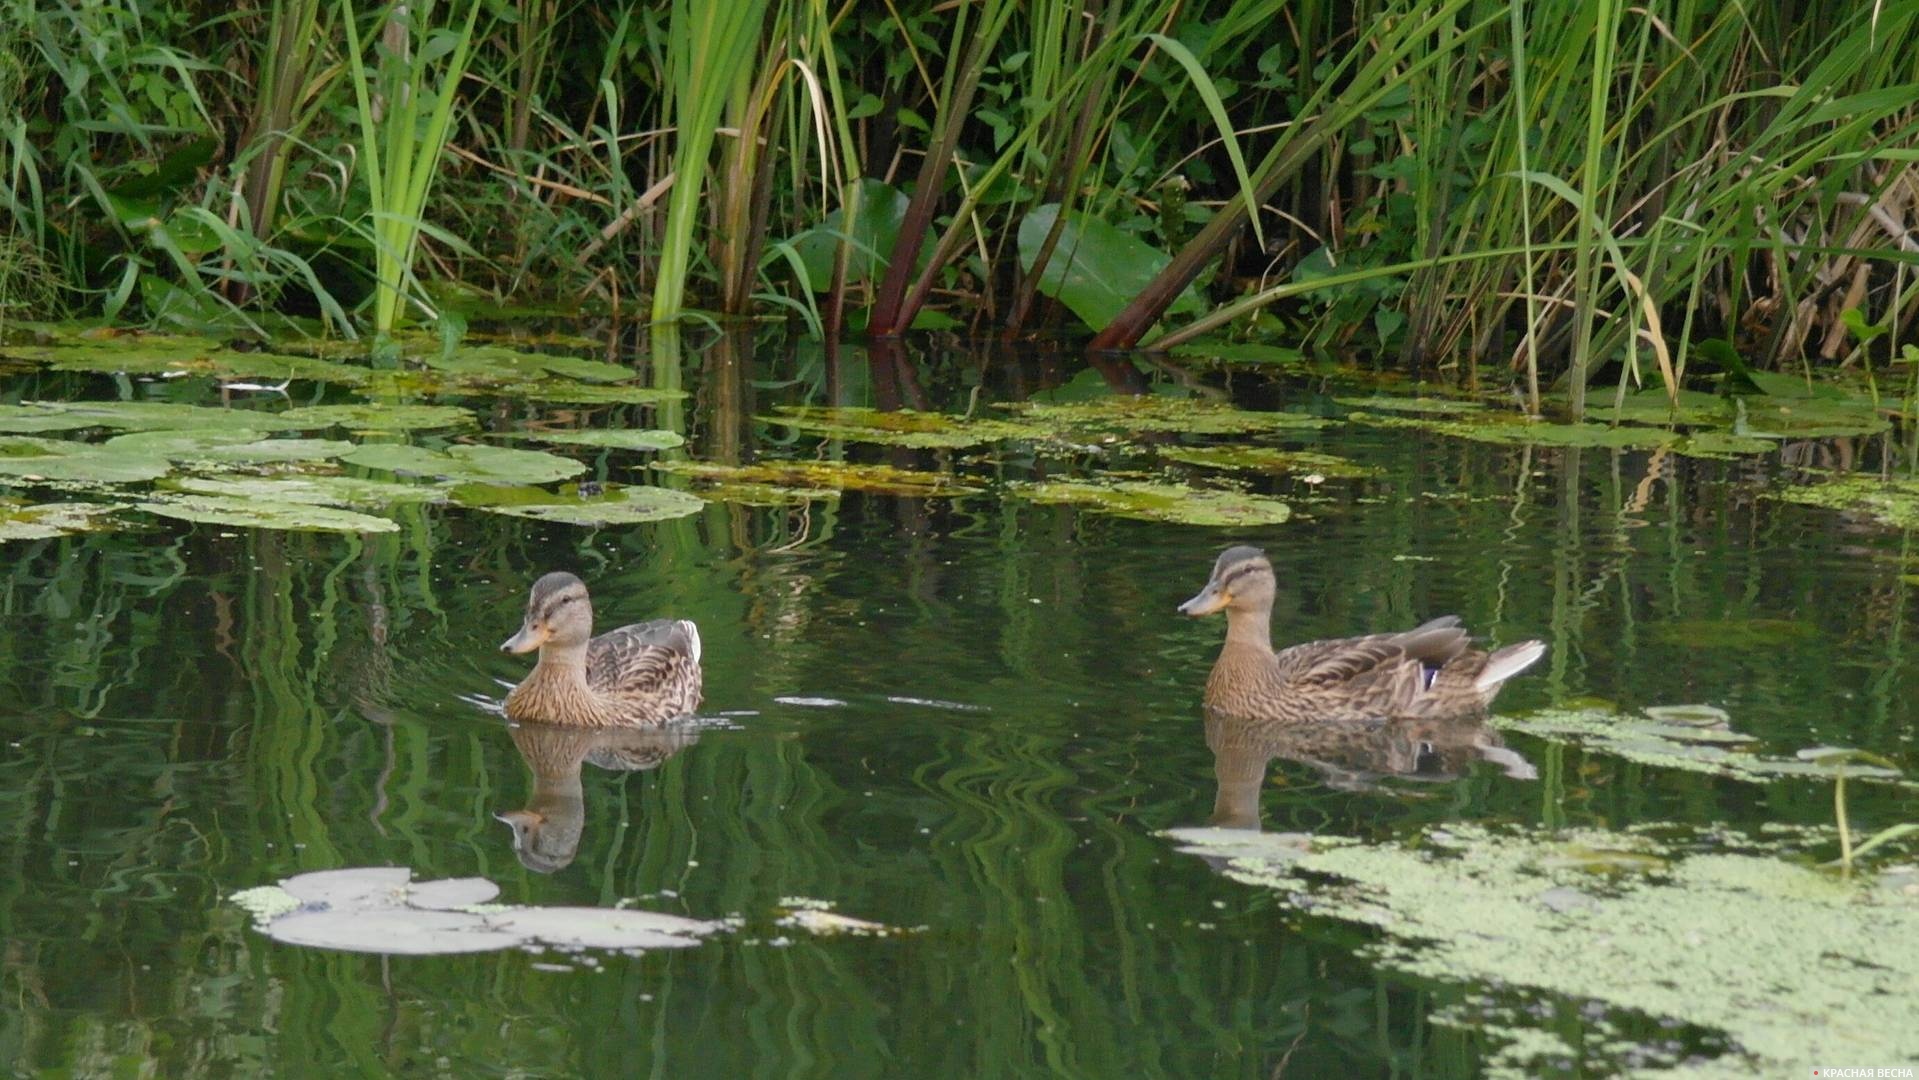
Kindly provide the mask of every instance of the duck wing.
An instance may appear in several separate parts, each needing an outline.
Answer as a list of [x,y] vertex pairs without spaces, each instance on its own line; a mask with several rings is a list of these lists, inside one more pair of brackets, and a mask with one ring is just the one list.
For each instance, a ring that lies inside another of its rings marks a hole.
[[696,625],[689,620],[660,619],[621,627],[594,638],[588,645],[587,672],[588,683],[600,689],[640,695],[664,687],[690,666],[697,667],[701,653],[701,644]]
[[1283,680],[1292,687],[1348,695],[1368,712],[1388,716],[1407,705],[1430,686],[1435,673],[1467,651],[1469,637],[1455,616],[1442,616],[1409,631],[1308,643],[1284,650],[1275,655],[1276,666]]

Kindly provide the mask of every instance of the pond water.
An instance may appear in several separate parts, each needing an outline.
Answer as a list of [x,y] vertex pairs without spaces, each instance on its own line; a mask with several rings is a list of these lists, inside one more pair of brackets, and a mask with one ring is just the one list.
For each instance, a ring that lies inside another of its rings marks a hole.
[[[1338,456],[1362,475],[1273,470],[1244,483],[1292,506],[1287,522],[1223,528],[1140,520],[1026,498],[1004,483],[1134,466],[1151,453],[1087,440],[1055,456],[1003,445],[924,450],[823,440],[767,419],[778,405],[899,405],[964,412],[1039,393],[1220,389],[1246,407],[1343,418],[1353,385],[1221,368],[1088,370],[1064,357],[917,350],[910,359],[735,342],[688,352],[680,402],[604,407],[456,397],[494,431],[535,422],[678,429],[697,461],[848,460],[957,472],[981,491],[930,498],[868,494],[767,506],[714,500],[688,518],[594,529],[433,505],[399,509],[390,534],[283,532],[153,518],[118,531],[7,542],[0,577],[0,850],[5,963],[0,1052],[20,1073],[207,1075],[1215,1076],[1478,1075],[1507,1037],[1455,1019],[1489,987],[1381,961],[1374,931],[1225,875],[1160,832],[1210,822],[1384,842],[1455,824],[1560,829],[1831,827],[1834,785],[1819,777],[1758,782],[1667,767],[1518,731],[1349,746],[1210,744],[1198,700],[1224,625],[1175,615],[1228,542],[1265,545],[1281,578],[1273,632],[1283,642],[1398,628],[1451,612],[1489,642],[1543,638],[1551,652],[1501,696],[1502,715],[1554,705],[1715,705],[1768,756],[1826,744],[1860,747],[1914,769],[1915,666],[1904,635],[1919,562],[1909,534],[1844,513],[1767,498],[1792,473],[1779,453],[1707,460],[1648,449],[1487,445],[1421,429],[1345,423],[1260,434],[1263,445]],[[270,941],[229,896],[306,870],[406,866],[416,879],[485,876],[509,905],[630,906],[729,924],[692,948],[380,956]],[[508,729],[496,704],[528,663],[500,653],[533,578],[556,568],[586,579],[602,627],[669,614],[697,620],[705,644],[706,700],[698,727],[607,751]],[[1565,1041],[1603,1022],[1696,1063],[1728,1051],[1721,1033],[1547,993],[1517,996]],[[218,405],[210,383],[17,372],[6,400],[154,395]],[[1849,802],[1855,830],[1919,819],[1905,789],[1854,783]],[[793,909],[818,905],[903,932],[831,935],[781,923]],[[643,481],[651,453],[573,447],[601,481]],[[1591,1074],[1622,1067],[1615,1047],[1538,1066]],[[1234,438],[1164,434],[1160,443],[1220,444]],[[1877,455],[1876,439],[1817,451]]]

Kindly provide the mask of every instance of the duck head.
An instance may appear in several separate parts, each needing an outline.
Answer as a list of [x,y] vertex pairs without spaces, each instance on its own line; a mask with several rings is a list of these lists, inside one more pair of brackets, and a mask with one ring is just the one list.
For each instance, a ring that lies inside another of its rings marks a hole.
[[555,572],[541,577],[532,585],[521,629],[500,646],[503,652],[523,654],[550,644],[563,649],[583,647],[592,637],[592,612],[586,588],[581,580],[571,573]]
[[1217,560],[1207,583],[1200,593],[1179,606],[1179,612],[1195,618],[1225,611],[1229,613],[1270,611],[1275,593],[1275,578],[1272,565],[1262,550],[1249,546],[1235,546],[1224,551]]

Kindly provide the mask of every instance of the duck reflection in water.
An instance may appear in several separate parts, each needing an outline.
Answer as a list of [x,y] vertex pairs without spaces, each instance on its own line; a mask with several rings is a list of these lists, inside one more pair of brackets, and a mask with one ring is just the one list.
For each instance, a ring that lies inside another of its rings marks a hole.
[[1351,791],[1385,791],[1383,780],[1395,777],[1417,782],[1442,783],[1464,776],[1474,761],[1489,761],[1513,779],[1535,780],[1538,772],[1523,757],[1504,745],[1499,733],[1475,716],[1434,719],[1385,719],[1360,723],[1327,724],[1262,722],[1208,710],[1205,731],[1207,744],[1214,754],[1217,791],[1210,826],[1258,831],[1261,827],[1260,794],[1269,763],[1276,757],[1307,764],[1322,773],[1329,788]]
[[609,771],[633,772],[653,769],[699,740],[698,730],[690,725],[673,723],[644,729],[582,729],[539,724],[517,724],[508,730],[532,778],[532,790],[527,806],[495,815],[511,828],[514,851],[524,866],[539,873],[552,873],[567,867],[577,855],[586,816],[581,771],[585,762]]

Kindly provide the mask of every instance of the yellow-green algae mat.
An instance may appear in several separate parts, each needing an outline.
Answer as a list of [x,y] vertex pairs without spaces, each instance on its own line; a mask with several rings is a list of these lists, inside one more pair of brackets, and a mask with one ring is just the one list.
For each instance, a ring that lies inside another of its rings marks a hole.
[[[1732,1047],[1718,1057],[1649,1063],[1635,1075],[1706,1076],[1807,1075],[1814,1065],[1904,1065],[1919,1058],[1919,873],[1845,879],[1773,857],[1716,852],[1680,852],[1639,835],[1589,831],[1493,831],[1473,824],[1430,828],[1406,843],[1364,844],[1351,840],[1216,829],[1172,830],[1183,850],[1224,861],[1226,876],[1280,893],[1312,914],[1376,928],[1383,936],[1368,951],[1383,966],[1417,977],[1535,990],[1689,1024],[1723,1034]],[[1550,1031],[1522,1023],[1491,1057],[1496,1073],[1529,1076],[1552,1062],[1581,1057]],[[1630,1044],[1596,1048],[1614,1058],[1632,1052]],[[1439,1015],[1437,1022],[1472,1023],[1458,1016]]]

